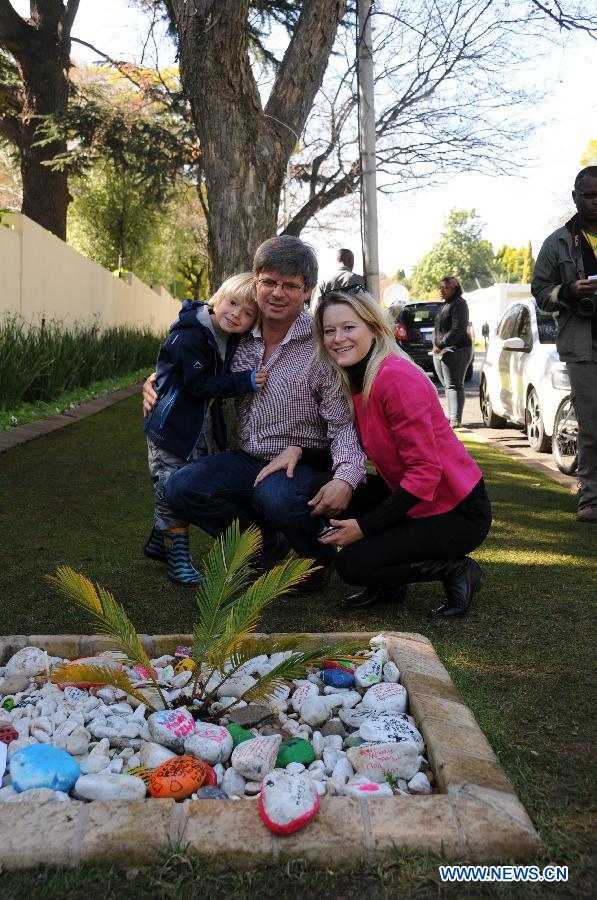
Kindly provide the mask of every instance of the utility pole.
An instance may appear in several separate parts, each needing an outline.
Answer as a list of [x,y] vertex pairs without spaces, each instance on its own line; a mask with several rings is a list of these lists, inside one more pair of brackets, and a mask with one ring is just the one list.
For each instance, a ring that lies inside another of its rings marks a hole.
[[361,219],[364,273],[368,290],[379,302],[379,273],[376,174],[376,149],[373,60],[372,54],[371,21],[374,0],[358,0],[357,12],[358,20],[357,52],[359,115],[359,140],[361,167]]

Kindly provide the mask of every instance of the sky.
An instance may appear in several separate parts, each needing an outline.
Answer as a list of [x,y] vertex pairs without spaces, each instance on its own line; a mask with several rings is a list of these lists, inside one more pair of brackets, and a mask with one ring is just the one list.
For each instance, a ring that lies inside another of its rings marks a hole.
[[[534,131],[527,153],[534,161],[521,171],[515,162],[512,176],[459,175],[441,186],[423,188],[392,198],[378,196],[379,244],[380,271],[392,276],[399,268],[409,272],[439,238],[445,218],[452,208],[466,209],[475,208],[485,224],[484,235],[496,249],[504,243],[519,247],[531,242],[535,257],[544,238],[560,224],[563,216],[574,211],[570,195],[574,178],[580,167],[579,160],[591,139],[597,138],[597,45],[589,39],[573,38],[562,50],[556,47],[538,65],[545,66],[545,80],[553,86],[546,100],[534,115]],[[124,0],[82,0],[73,33],[114,57],[128,58],[142,47],[146,19]],[[356,215],[348,230],[328,236],[312,231],[304,234],[317,250],[322,275],[330,274],[335,267],[335,251],[338,246],[349,246],[355,253],[355,271],[361,267],[359,220]],[[95,54],[73,43],[73,58],[89,63],[97,59]],[[13,7],[23,15],[28,15],[28,0],[12,0]],[[160,65],[173,62],[172,48],[160,50]]]

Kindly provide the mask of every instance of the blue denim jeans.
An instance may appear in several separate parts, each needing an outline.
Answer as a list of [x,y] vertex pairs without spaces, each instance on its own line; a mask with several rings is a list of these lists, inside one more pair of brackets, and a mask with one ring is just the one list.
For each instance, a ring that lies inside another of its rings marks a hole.
[[448,418],[452,421],[461,422],[465,399],[464,378],[470,361],[471,353],[470,347],[464,347],[445,354],[441,361],[434,355],[433,360],[435,370],[440,382],[445,389],[445,393],[448,410]]
[[255,478],[267,462],[253,457],[241,450],[236,449],[204,457],[190,463],[173,474],[167,482],[165,492],[167,504],[183,519],[199,527],[213,537],[219,536],[236,518],[243,530],[253,523],[262,530],[264,556],[275,546],[278,532],[282,532],[293,550],[300,556],[314,558],[321,564],[330,562],[336,555],[336,549],[319,544],[316,537],[323,524],[321,517],[312,517],[307,503],[331,476],[329,472],[321,472],[300,463],[296,466],[293,478],[288,478],[285,471],[274,472],[254,489]]

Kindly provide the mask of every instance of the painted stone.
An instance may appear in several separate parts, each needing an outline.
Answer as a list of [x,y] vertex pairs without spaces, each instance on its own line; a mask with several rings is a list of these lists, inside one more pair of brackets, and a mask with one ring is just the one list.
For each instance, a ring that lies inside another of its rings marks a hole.
[[316,685],[311,682],[307,682],[303,682],[297,687],[292,696],[291,703],[292,707],[295,712],[300,712],[304,703],[308,697],[319,695],[319,691]]
[[424,741],[419,731],[408,719],[405,715],[384,715],[364,721],[359,728],[359,734],[364,740],[372,742],[396,742],[408,740],[414,741],[420,754],[424,752]]
[[2,778],[3,778],[6,766],[8,754],[8,744],[0,741],[0,789],[2,784]]
[[336,669],[324,669],[320,677],[325,685],[337,688],[349,688],[353,686],[355,682],[355,677],[353,672],[349,672],[343,669],[338,668]]
[[290,775],[279,768],[265,776],[262,783],[259,802],[260,815],[265,825],[273,832],[279,834],[289,834],[301,828],[311,820],[319,808],[319,795],[312,779],[299,775]]
[[232,754],[231,763],[238,773],[248,780],[262,780],[274,767],[282,739],[279,735],[268,737],[259,737],[242,743],[236,747]]
[[9,660],[6,665],[5,672],[6,677],[17,675],[32,677],[46,672],[48,665],[48,654],[43,650],[33,646],[29,646],[23,648],[15,653]]
[[191,796],[205,782],[205,767],[201,760],[189,755],[185,755],[170,760],[158,767],[153,773],[149,781],[148,787],[150,795],[155,798],[171,798],[180,800]]
[[80,768],[76,760],[65,751],[46,744],[33,744],[21,749],[13,755],[10,761],[10,773],[13,786],[19,792],[37,788],[48,788],[52,790],[70,791],[80,775]]
[[190,712],[184,706],[174,710],[166,710],[153,713],[148,717],[147,723],[153,741],[178,753],[183,753],[185,740],[195,729],[195,720]]
[[377,783],[382,783],[388,773],[397,778],[410,779],[420,768],[420,758],[416,744],[412,741],[404,741],[397,743],[367,744],[347,749],[347,756],[356,772]]
[[383,665],[383,681],[389,683],[398,683],[400,676],[400,672],[397,666],[394,662],[390,660]]
[[346,660],[323,660],[323,670],[340,670],[354,675],[354,672],[356,668],[355,664]]
[[229,799],[229,796],[221,787],[204,785],[196,791],[196,796],[198,800],[224,800]]
[[202,722],[195,722],[194,731],[184,740],[184,752],[200,759],[212,765],[227,762],[233,750],[233,738],[226,728],[218,725]]
[[89,694],[84,690],[73,685],[65,685],[63,692],[63,697],[67,704],[75,707],[86,703],[89,699]]
[[205,787],[214,787],[218,786],[218,777],[217,773],[213,767],[206,762],[202,761],[203,763],[205,771],[205,779],[202,786]]
[[376,710],[363,708],[360,704],[356,709],[340,709],[338,713],[339,717],[344,724],[351,728],[360,728],[363,722],[381,717],[387,715],[386,713],[380,713]]
[[195,668],[195,662],[191,659],[187,657],[178,662],[174,669],[174,670],[177,675],[183,673],[181,672],[189,671],[192,673]]
[[19,735],[18,731],[11,725],[0,725],[0,743],[9,744],[13,741],[18,739]]
[[315,753],[312,745],[308,740],[300,739],[294,739],[282,743],[279,750],[275,764],[276,768],[284,768],[292,763],[300,763],[307,767],[315,758]]
[[381,651],[377,651],[375,655],[367,660],[356,669],[355,674],[355,683],[357,687],[363,688],[367,688],[380,682],[382,677],[382,662]]
[[[94,666],[114,669],[121,671],[123,666],[119,661],[109,656],[100,656],[86,657],[73,660],[65,664],[66,667],[78,665]],[[88,681],[90,682],[63,682],[63,685],[69,684],[79,688],[101,687],[102,682]]]
[[99,774],[81,775],[75,783],[74,792],[78,798],[90,800],[127,800],[144,799],[146,794],[146,784],[139,776],[109,774]]
[[326,700],[317,693],[307,696],[300,706],[300,715],[302,720],[312,727],[316,728],[324,724],[331,716],[331,710]]
[[241,726],[231,722],[226,726],[229,733],[231,735],[234,748],[244,741],[253,739],[256,736],[250,731]]
[[346,796],[352,796],[369,798],[382,797],[394,797],[393,789],[386,783],[376,783],[365,780],[355,779],[341,787],[341,793]]
[[407,694],[406,689],[402,685],[394,683],[381,683],[372,686],[366,692],[363,698],[362,704],[363,708],[369,709],[373,709],[378,712],[382,712],[405,713],[407,704]]
[[250,704],[245,707],[233,709],[230,713],[230,721],[234,723],[248,728],[257,725],[265,719],[271,717],[272,713],[269,707],[263,704]]

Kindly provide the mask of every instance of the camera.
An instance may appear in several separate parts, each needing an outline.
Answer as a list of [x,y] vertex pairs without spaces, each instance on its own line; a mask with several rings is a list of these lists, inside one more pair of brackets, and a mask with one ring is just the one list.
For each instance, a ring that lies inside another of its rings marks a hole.
[[597,315],[597,295],[579,298],[576,304],[575,313],[578,317],[590,319]]

